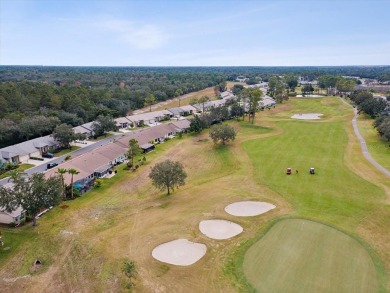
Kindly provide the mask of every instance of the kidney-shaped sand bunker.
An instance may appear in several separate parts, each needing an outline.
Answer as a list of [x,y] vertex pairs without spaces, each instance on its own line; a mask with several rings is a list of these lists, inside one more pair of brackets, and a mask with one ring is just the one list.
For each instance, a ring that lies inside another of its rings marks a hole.
[[269,211],[270,210],[275,208],[275,205],[268,203],[264,202],[252,201],[241,201],[243,202],[239,202],[233,203],[225,207],[225,211],[230,214],[236,216],[256,216],[264,213]]
[[294,119],[307,120],[316,120],[320,119],[321,116],[323,116],[323,114],[317,113],[307,113],[305,114],[294,114],[294,115],[290,117]]
[[200,243],[196,243],[189,241],[186,239],[178,239],[168,242],[164,243],[160,245],[153,249],[152,254],[153,257],[158,260],[165,263],[181,266],[188,266],[193,264],[203,257],[206,253],[207,249],[206,245]]
[[202,233],[208,237],[214,239],[220,240],[224,239],[228,239],[242,233],[243,229],[241,226],[235,223],[229,221],[223,220],[204,220],[199,223],[199,228]]

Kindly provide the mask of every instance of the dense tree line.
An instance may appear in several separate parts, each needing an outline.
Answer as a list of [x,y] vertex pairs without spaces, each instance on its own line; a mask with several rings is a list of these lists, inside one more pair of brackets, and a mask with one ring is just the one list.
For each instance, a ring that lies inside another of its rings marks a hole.
[[249,78],[250,82],[257,77],[266,78],[276,75],[292,74],[302,76],[308,81],[313,80],[323,74],[338,76],[359,76],[365,78],[375,78],[381,81],[390,81],[390,66],[319,66],[271,67],[252,67],[248,66],[242,67],[70,67],[40,66],[0,66],[0,82],[9,81],[42,81],[59,84],[63,83],[74,84],[82,83],[87,86],[96,87],[104,87],[118,85],[122,80],[129,84],[138,83],[144,83],[152,78],[174,83],[183,78],[188,80],[188,77],[197,77],[193,80],[203,80],[208,77],[212,76],[219,80],[233,80],[239,75]]
[[358,90],[351,93],[350,98],[357,106],[359,112],[364,112],[369,115],[373,118],[375,118],[373,125],[377,130],[382,139],[390,142],[390,117],[388,108],[387,103],[384,99],[379,98],[374,98],[373,94],[369,91]]

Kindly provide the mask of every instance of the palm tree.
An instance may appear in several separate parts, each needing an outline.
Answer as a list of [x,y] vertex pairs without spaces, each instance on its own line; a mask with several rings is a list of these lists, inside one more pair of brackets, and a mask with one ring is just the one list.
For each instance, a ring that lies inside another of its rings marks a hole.
[[27,176],[27,173],[19,171],[20,170],[15,169],[13,170],[8,171],[9,177],[8,182],[12,180],[13,181],[15,181],[23,177],[23,176]]
[[66,173],[71,174],[71,186],[70,184],[71,190],[71,197],[72,201],[74,199],[73,184],[73,179],[74,175],[76,175],[80,173],[80,172],[73,168],[71,168],[66,171],[68,172]]
[[64,200],[66,196],[65,189],[65,183],[64,174],[68,173],[68,170],[64,168],[58,168],[58,170],[56,172],[61,178],[63,194],[63,195]]

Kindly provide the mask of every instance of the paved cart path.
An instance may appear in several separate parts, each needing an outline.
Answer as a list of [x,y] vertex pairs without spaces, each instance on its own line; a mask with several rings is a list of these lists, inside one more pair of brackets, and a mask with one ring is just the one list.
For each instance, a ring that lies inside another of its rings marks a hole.
[[340,98],[341,101],[348,106],[352,107],[354,112],[354,116],[352,120],[352,125],[355,133],[360,142],[362,151],[363,154],[366,159],[379,170],[388,177],[390,177],[390,171],[385,168],[376,161],[371,155],[368,150],[366,142],[360,133],[358,129],[357,122],[358,113],[357,109],[348,103],[342,98]]

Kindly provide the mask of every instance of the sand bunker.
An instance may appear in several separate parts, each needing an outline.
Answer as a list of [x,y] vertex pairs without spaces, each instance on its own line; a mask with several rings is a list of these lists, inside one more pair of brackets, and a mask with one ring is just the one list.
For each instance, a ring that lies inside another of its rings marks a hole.
[[296,114],[290,117],[294,119],[311,120],[320,119],[320,115],[321,116],[324,114],[316,113],[309,113],[305,114]]
[[[322,95],[310,94],[309,95],[305,95],[305,97],[317,98],[322,97],[324,97]],[[299,94],[297,95],[295,96],[297,97],[303,97],[303,95]]]
[[230,214],[236,216],[254,216],[262,214],[269,211],[270,210],[275,208],[275,205],[268,203],[264,202],[250,201],[241,201],[243,202],[239,202],[233,203],[225,207],[225,211]]
[[229,221],[223,220],[205,220],[200,222],[199,227],[200,231],[209,238],[221,240],[224,239],[228,239],[242,233],[243,229],[241,226],[235,223]]
[[186,239],[179,239],[177,240],[171,241],[160,245],[153,249],[152,254],[153,257],[158,260],[165,263],[181,266],[188,266],[193,264],[203,257],[206,253],[207,249],[206,245],[200,243],[196,243],[189,241]]

